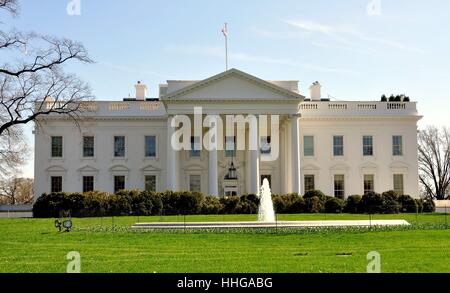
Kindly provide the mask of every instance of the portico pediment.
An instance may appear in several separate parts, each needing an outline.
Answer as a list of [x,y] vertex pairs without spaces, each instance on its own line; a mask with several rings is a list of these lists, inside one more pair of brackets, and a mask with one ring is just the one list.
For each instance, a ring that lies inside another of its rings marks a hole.
[[235,69],[231,69],[224,72],[201,81],[199,81],[167,94],[161,98],[165,102],[188,101],[251,101],[260,100],[264,101],[285,100],[290,100],[300,102],[304,97],[296,92],[289,90],[271,82],[263,80],[251,75]]

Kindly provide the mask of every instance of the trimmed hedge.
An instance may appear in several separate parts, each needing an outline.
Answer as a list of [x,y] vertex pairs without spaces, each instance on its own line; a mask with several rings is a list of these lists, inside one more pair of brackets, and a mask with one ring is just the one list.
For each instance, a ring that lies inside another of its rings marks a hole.
[[[253,194],[225,197],[205,196],[201,193],[184,191],[178,192],[169,191],[161,192],[150,192],[138,190],[123,190],[115,194],[97,191],[85,193],[57,193],[43,194],[35,203],[33,207],[33,216],[39,218],[52,218],[60,216],[60,212],[70,210],[73,217],[123,216],[132,215],[140,216],[159,215],[184,215],[207,214],[257,214],[259,205],[259,197]],[[272,195],[275,212],[279,214],[312,213],[367,213],[434,212],[435,208],[433,201],[424,199],[414,199],[407,195],[398,196],[393,190],[380,194],[372,192],[363,196],[355,195],[350,196],[345,200],[327,196],[320,191],[315,190],[309,192],[302,197],[296,193],[276,195]]]

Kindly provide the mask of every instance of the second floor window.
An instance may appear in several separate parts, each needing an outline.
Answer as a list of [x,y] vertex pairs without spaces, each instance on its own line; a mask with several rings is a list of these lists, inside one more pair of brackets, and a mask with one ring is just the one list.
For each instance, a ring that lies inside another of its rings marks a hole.
[[343,136],[333,136],[333,155],[336,156],[343,156],[344,154],[344,141]]
[[154,136],[145,136],[145,157],[156,157],[156,137]]
[[194,136],[192,136],[191,139],[191,145],[190,156],[193,157],[200,157],[200,152],[201,148],[200,141],[200,137]]
[[83,157],[94,157],[94,137],[92,136],[84,136],[83,139]]
[[63,141],[62,136],[55,136],[51,137],[51,156],[55,158],[61,158],[63,155]]
[[392,139],[393,152],[393,156],[402,156],[403,154],[403,149],[402,136],[393,136]]
[[366,156],[373,156],[373,136],[363,136],[363,155]]
[[271,144],[270,146],[271,141],[271,137],[269,136],[265,136],[260,138],[260,150],[261,154],[270,154],[271,152]]
[[125,157],[125,137],[123,136],[115,136],[114,139],[114,157]]
[[304,156],[314,156],[314,136],[304,136]]

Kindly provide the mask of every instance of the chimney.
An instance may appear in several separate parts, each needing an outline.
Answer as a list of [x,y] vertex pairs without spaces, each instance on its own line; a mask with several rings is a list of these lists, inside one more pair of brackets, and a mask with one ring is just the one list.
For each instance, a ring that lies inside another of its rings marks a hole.
[[136,92],[136,100],[145,100],[146,98],[146,94],[147,86],[140,81],[139,80],[135,86]]
[[321,99],[321,86],[319,82],[317,81],[316,81],[309,87],[310,91],[311,100],[314,101],[320,101]]

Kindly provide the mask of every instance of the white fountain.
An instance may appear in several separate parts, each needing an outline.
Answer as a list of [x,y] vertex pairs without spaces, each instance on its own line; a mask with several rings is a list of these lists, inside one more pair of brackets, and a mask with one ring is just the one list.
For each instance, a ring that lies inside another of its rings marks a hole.
[[224,228],[228,229],[233,228],[299,228],[307,227],[332,227],[355,226],[361,226],[365,227],[372,226],[386,226],[409,225],[408,221],[402,220],[331,220],[325,221],[321,220],[311,221],[275,221],[275,216],[269,180],[264,179],[259,193],[260,201],[258,212],[258,221],[221,222],[151,222],[135,223],[131,228],[138,229],[212,229]]
[[264,178],[263,183],[260,189],[260,200],[258,214],[258,221],[260,222],[267,223],[271,223],[275,222],[275,216],[273,204],[269,182],[267,178]]

